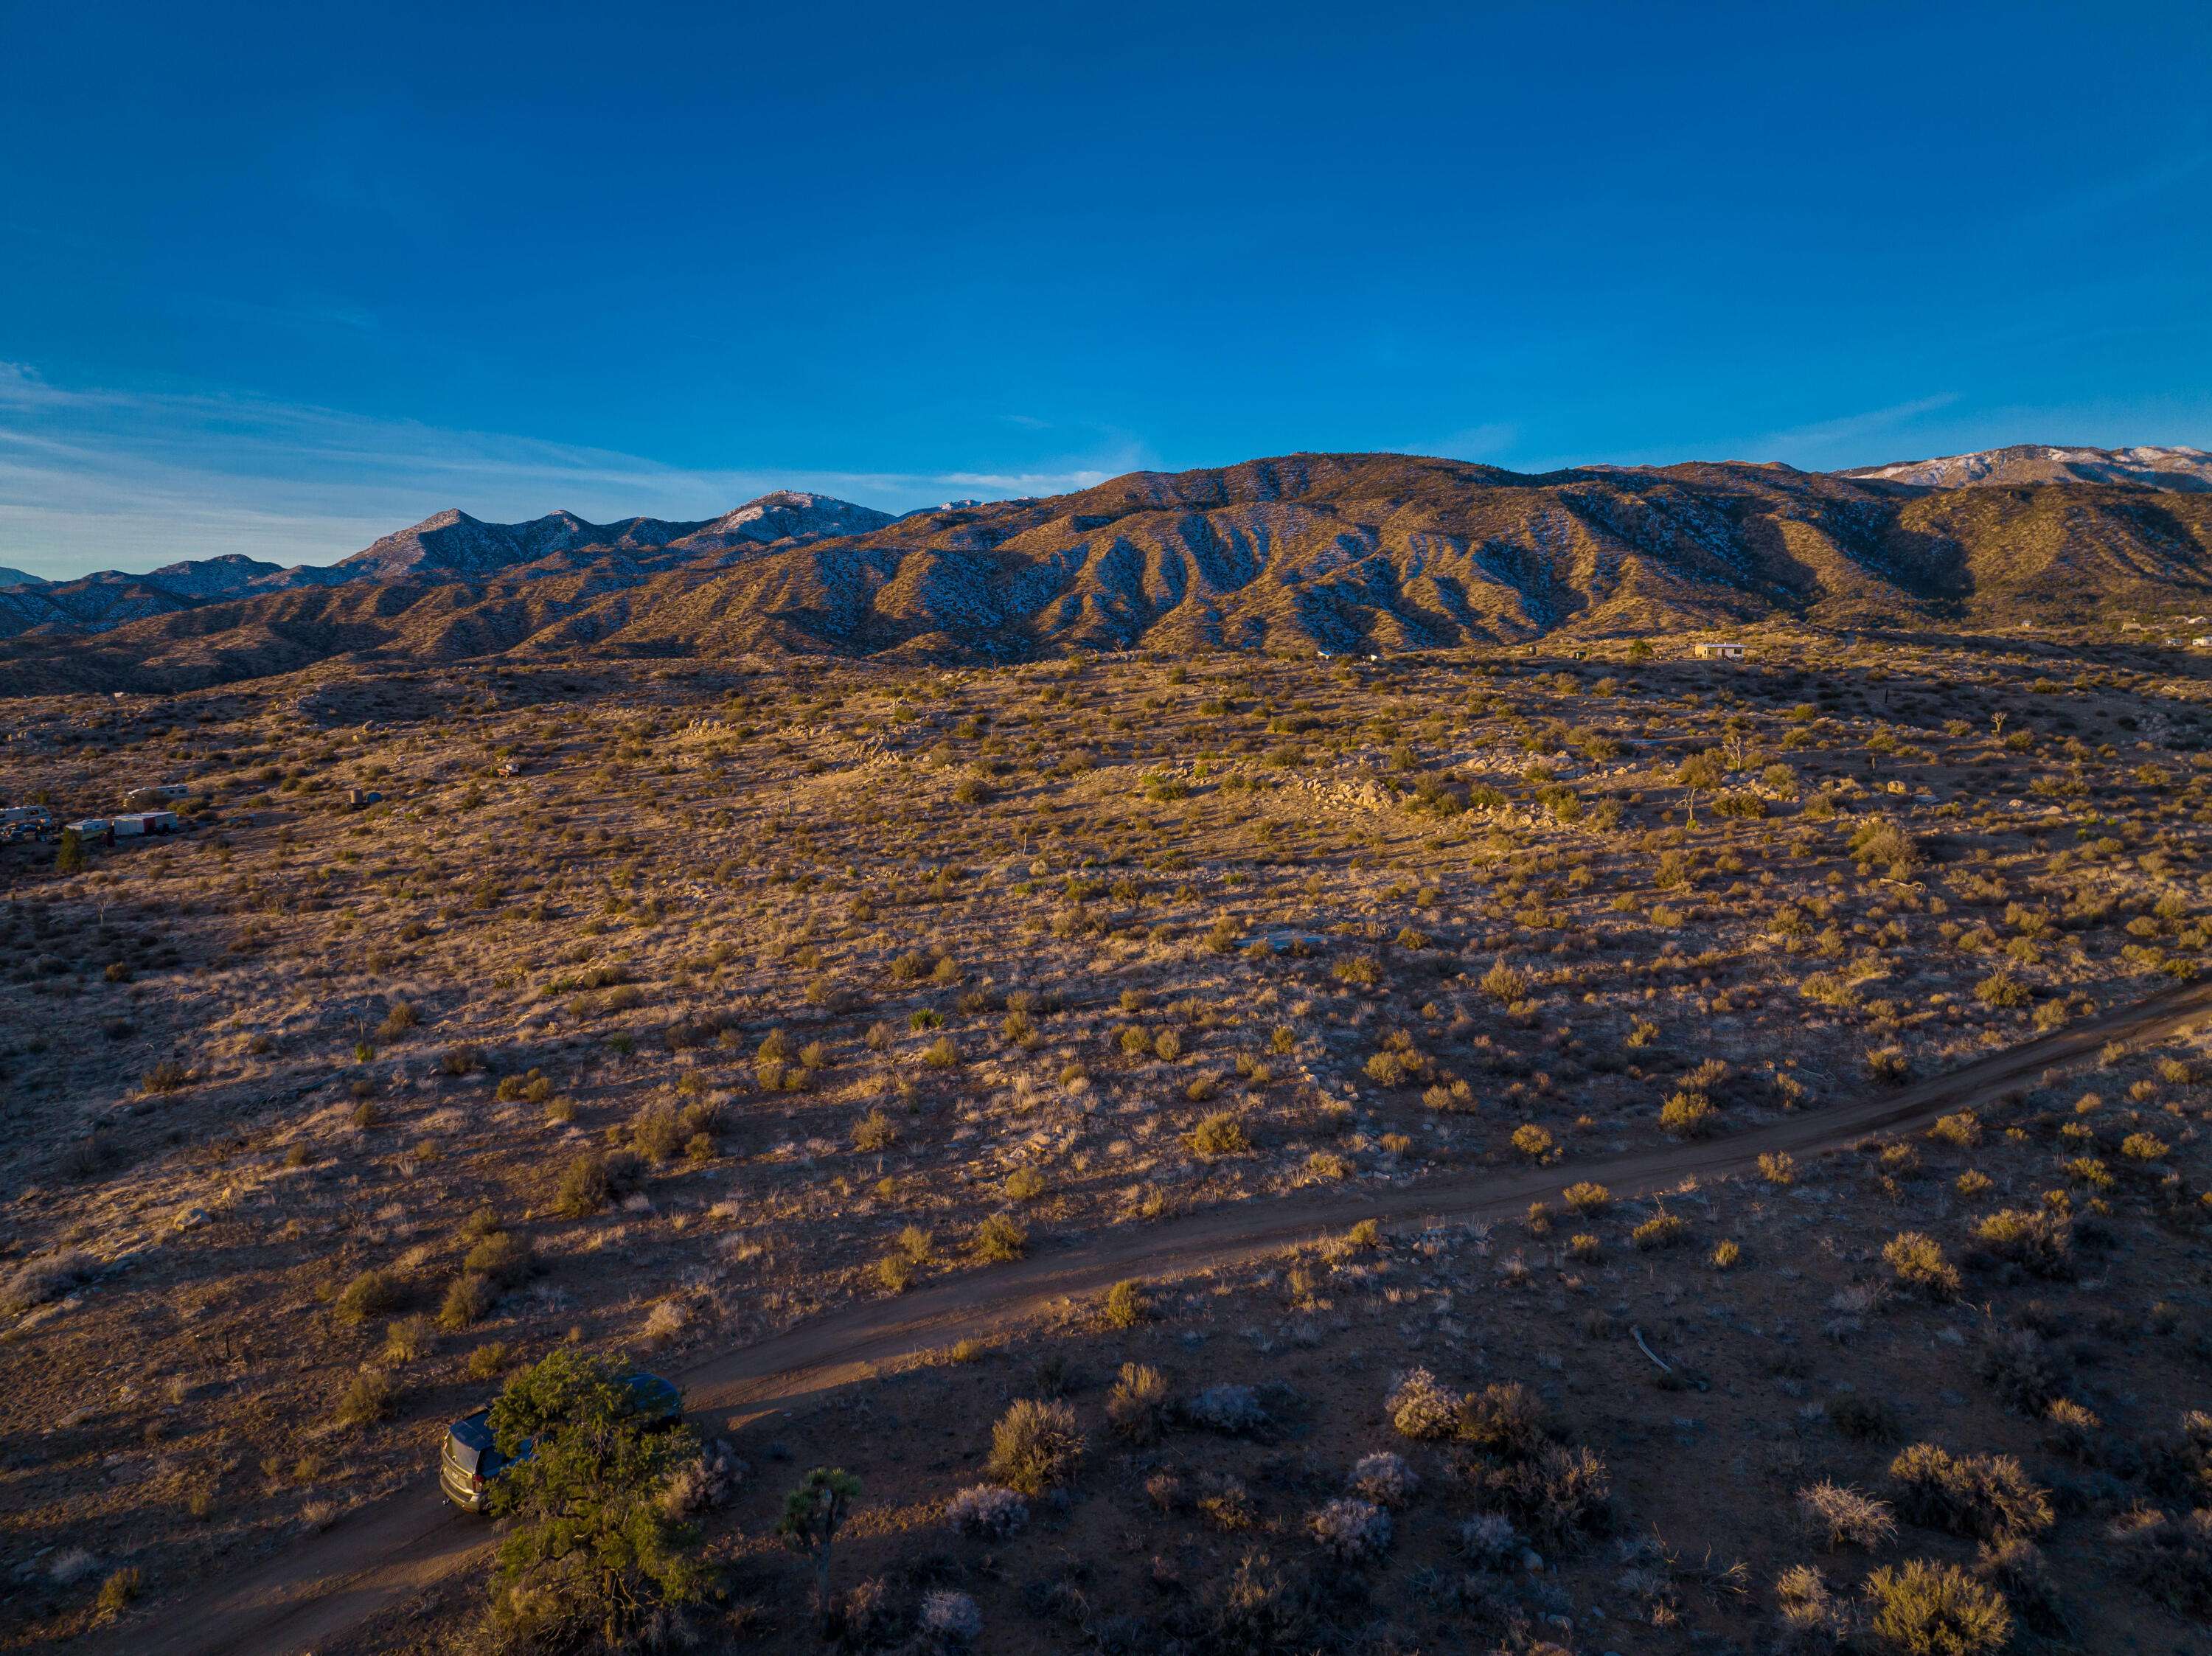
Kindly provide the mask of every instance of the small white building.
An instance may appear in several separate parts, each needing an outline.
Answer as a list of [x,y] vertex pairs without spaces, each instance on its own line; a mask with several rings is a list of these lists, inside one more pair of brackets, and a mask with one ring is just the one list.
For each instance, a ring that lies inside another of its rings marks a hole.
[[1692,644],[1693,655],[1698,659],[1743,660],[1746,654],[1746,646],[1739,641],[1698,641]]
[[177,813],[165,810],[123,813],[112,819],[114,832],[118,838],[137,837],[152,834],[167,834],[176,832],[181,824]]

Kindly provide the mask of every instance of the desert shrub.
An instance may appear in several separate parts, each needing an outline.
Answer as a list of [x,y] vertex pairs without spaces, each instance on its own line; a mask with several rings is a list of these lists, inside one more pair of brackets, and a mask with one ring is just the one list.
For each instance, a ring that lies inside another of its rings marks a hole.
[[400,1280],[391,1272],[370,1269],[354,1277],[336,1296],[332,1308],[337,1321],[353,1327],[398,1307],[403,1296]]
[[125,1567],[111,1573],[103,1581],[94,1600],[94,1611],[101,1618],[112,1618],[118,1616],[138,1598],[142,1586],[141,1571],[137,1567]]
[[981,1635],[984,1624],[981,1611],[970,1595],[941,1587],[924,1593],[916,1619],[921,1638],[938,1650],[965,1649]]
[[985,1468],[988,1474],[1008,1489],[1035,1496],[1072,1479],[1085,1452],[1085,1441],[1072,1408],[1062,1400],[1023,1399],[1012,1404],[994,1428],[992,1447]]
[[1273,1422],[1253,1387],[1224,1383],[1206,1389],[1188,1400],[1183,1406],[1184,1416],[1194,1425],[1228,1435],[1249,1435],[1265,1431]]
[[1503,956],[1499,956],[1480,980],[1480,986],[1484,992],[1502,1004],[1510,1005],[1525,1000],[1530,984],[1526,974],[1509,964]]
[[1526,1549],[1522,1538],[1508,1518],[1495,1513],[1480,1514],[1462,1523],[1458,1533],[1459,1550],[1469,1564],[1480,1570],[1504,1570],[1518,1565]]
[[1392,1539],[1392,1525],[1389,1513],[1371,1502],[1348,1497],[1334,1499],[1309,1516],[1308,1527],[1322,1549],[1341,1561],[1352,1563],[1366,1562],[1381,1556]]
[[471,1325],[488,1313],[498,1296],[494,1283],[484,1276],[465,1273],[454,1278],[443,1298],[437,1317],[438,1326],[449,1331],[457,1331]]
[[1864,1065],[1869,1077],[1875,1082],[1890,1085],[1901,1085],[1910,1076],[1910,1060],[1902,1048],[1893,1045],[1887,1045],[1868,1050],[1864,1056]]
[[1048,1187],[1044,1176],[1034,1168],[1024,1167],[1015,1169],[1004,1181],[1003,1189],[1008,1198],[1018,1202],[1032,1202],[1044,1194]]
[[560,1216],[574,1219],[588,1216],[602,1210],[611,1198],[612,1183],[606,1159],[595,1154],[586,1153],[573,1157],[562,1171],[555,1195],[554,1210]]
[[467,1273],[483,1276],[500,1287],[510,1287],[528,1277],[536,1262],[528,1240],[503,1231],[485,1236],[472,1247],[464,1259],[463,1271]]
[[927,1066],[936,1069],[949,1069],[959,1064],[958,1048],[950,1036],[941,1035],[920,1053],[921,1060]]
[[1383,979],[1381,963],[1372,955],[1358,955],[1337,961],[1332,968],[1332,974],[1338,981],[1358,987],[1373,988],[1378,986]]
[[1004,1540],[1020,1532],[1029,1522],[1028,1503],[1013,1489],[992,1484],[978,1484],[957,1491],[947,1505],[947,1522],[962,1534],[987,1540]]
[[1511,1135],[1510,1140],[1516,1150],[1534,1160],[1540,1161],[1550,1155],[1555,1147],[1555,1143],[1551,1134],[1545,1129],[1532,1123],[1518,1126]]
[[2100,1438],[2104,1422],[2093,1410],[2069,1398],[2056,1396],[2050,1400],[2042,1412],[2048,1437],[2053,1447],[2071,1459],[2085,1464],[2094,1464],[2099,1458]]
[[1482,1464],[1472,1469],[1472,1476],[1494,1505],[1529,1533],[1560,1543],[1578,1534],[1601,1534],[1611,1524],[1610,1477],[1603,1460],[1590,1449],[1547,1442],[1529,1459],[1502,1464]]
[[1800,1513],[1809,1527],[1825,1535],[1827,1546],[1855,1545],[1873,1552],[1895,1536],[1896,1524],[1890,1505],[1856,1490],[1825,1481],[1801,1489],[1796,1496]]
[[1973,1237],[1979,1248],[1992,1258],[2017,1265],[2034,1276],[2062,1280],[2071,1273],[2071,1224],[2064,1216],[2048,1211],[2005,1209],[1984,1217],[1974,1228]]
[[660,1492],[658,1504],[665,1514],[679,1520],[725,1507],[750,1470],[726,1441],[719,1440],[701,1446],[694,1458],[679,1465]]
[[1899,1489],[1899,1507],[1908,1520],[1962,1535],[1992,1538],[2010,1534],[2033,1537],[2050,1526],[2054,1516],[2047,1493],[2032,1483],[2017,1459],[2008,1456],[1978,1455],[1954,1456],[1934,1444],[1921,1443],[1910,1446],[1893,1460],[1889,1473]]
[[916,1263],[904,1253],[893,1253],[879,1259],[872,1268],[878,1284],[888,1293],[894,1295],[902,1294],[908,1290],[918,1278],[919,1271]]
[[1869,1575],[1863,1588],[1871,1614],[1869,1629],[1880,1647],[1905,1656],[1972,1656],[2002,1649],[2011,1638],[2013,1622],[2004,1598],[1956,1566],[1911,1559],[1899,1566],[1878,1568]]
[[2212,1618],[2212,1512],[2201,1507],[2178,1517],[2154,1508],[2141,1507],[2114,1520],[2108,1532],[2118,1562],[2129,1576],[2159,1601],[2185,1615],[2201,1620]]
[[1211,1526],[1227,1533],[1251,1529],[1258,1520],[1257,1507],[1245,1485],[1234,1477],[1218,1473],[1202,1474],[1194,1506]]
[[1638,1249],[1650,1251],[1676,1246],[1687,1237],[1686,1223],[1679,1216],[1662,1212],[1634,1227],[1631,1234],[1631,1240]]
[[1116,1329],[1127,1329],[1141,1325],[1149,1315],[1149,1307],[1140,1283],[1134,1281],[1123,1281],[1114,1284],[1108,1291],[1102,1304],[1102,1316],[1109,1326]]
[[433,1350],[435,1344],[430,1319],[416,1315],[395,1320],[387,1325],[382,1359],[388,1363],[400,1364],[418,1360]]
[[465,1364],[465,1372],[471,1380],[480,1381],[494,1379],[506,1373],[514,1366],[514,1352],[507,1342],[495,1340],[481,1344],[471,1352]]
[[1927,1295],[1943,1297],[1955,1295],[1962,1284],[1958,1269],[1945,1259],[1942,1247],[1934,1238],[1919,1232],[1903,1232],[1883,1247],[1882,1256],[1899,1282]]
[[1862,824],[1852,833],[1848,844],[1849,854],[1862,864],[1882,866],[1893,880],[1909,880],[1923,858],[1921,850],[1912,834],[1900,825],[1887,818],[1878,818]]
[[1927,1137],[1960,1149],[1972,1148],[1981,1141],[1980,1122],[1972,1113],[1964,1111],[1940,1117],[1928,1130]]
[[1662,1106],[1659,1122],[1663,1131],[1676,1137],[1689,1139],[1707,1137],[1717,1127],[1719,1113],[1704,1093],[1684,1091],[1671,1095]]
[[2008,969],[2001,966],[1996,972],[1974,984],[1974,994],[1984,1004],[1999,1009],[2015,1009],[2027,1004],[2032,997],[2027,986],[2014,978]]
[[1005,1262],[1020,1258],[1025,1252],[1029,1234],[1024,1226],[1006,1214],[991,1214],[980,1222],[971,1235],[969,1249],[975,1258],[989,1262]]
[[1604,1186],[1589,1181],[1581,1181],[1567,1186],[1562,1193],[1562,1198],[1569,1210],[1578,1216],[1585,1216],[1603,1211],[1612,1202],[1612,1194]]
[[1224,1112],[1207,1115],[1183,1138],[1187,1147],[1201,1159],[1209,1160],[1245,1153],[1251,1149],[1250,1142],[1237,1117]]
[[180,1089],[189,1083],[189,1072],[183,1065],[173,1060],[164,1059],[146,1071],[142,1079],[142,1089],[146,1092],[155,1094],[168,1094]]
[[1758,1165],[1762,1177],[1777,1186],[1789,1186],[1796,1181],[1796,1162],[1785,1152],[1769,1152],[1759,1155]]
[[398,1388],[389,1374],[380,1369],[367,1369],[356,1375],[341,1395],[335,1413],[335,1421],[342,1427],[360,1427],[382,1420],[391,1412],[397,1400]]
[[1775,1595],[1785,1636],[1785,1649],[1834,1649],[1845,1647],[1856,1631],[1858,1618],[1850,1602],[1837,1598],[1818,1568],[1801,1564],[1785,1568],[1777,1579]]
[[1454,1436],[1459,1427],[1460,1397],[1442,1386],[1427,1368],[1415,1368],[1396,1380],[1386,1400],[1384,1410],[1394,1429],[1402,1436],[1419,1441],[1437,1441]]
[[1364,1455],[1355,1465],[1347,1481],[1347,1492],[1387,1508],[1397,1508],[1406,1504],[1418,1490],[1420,1478],[1401,1456],[1388,1452]]
[[892,1147],[898,1139],[898,1130],[892,1119],[880,1107],[875,1107],[855,1121],[851,1131],[851,1141],[856,1151],[870,1154],[884,1151]]
[[1534,1392],[1517,1382],[1492,1383],[1459,1399],[1454,1435],[1480,1451],[1513,1460],[1534,1455],[1546,1442],[1545,1410]]
[[1143,1445],[1156,1441],[1164,1433],[1168,1410],[1167,1381],[1160,1370],[1149,1365],[1124,1363],[1109,1394],[1106,1407],[1109,1425],[1118,1435],[1133,1443]]
[[2031,1416],[2040,1415],[2071,1386],[2072,1368],[2057,1348],[2032,1328],[2002,1324],[1984,1330],[1975,1353],[1975,1372],[2009,1408]]
[[1839,1435],[1854,1441],[1870,1442],[1893,1441],[1900,1433],[1900,1424],[1895,1410],[1884,1401],[1854,1392],[1832,1397],[1826,1406],[1826,1418]]
[[2121,1155],[2129,1160],[2144,1163],[2153,1162],[2166,1156],[2169,1151],[2168,1144],[2154,1135],[2145,1132],[2130,1133],[2124,1138],[2120,1147]]
[[2013,1611],[2033,1631],[2069,1639],[2074,1631],[2048,1570],[2041,1548],[2023,1538],[2010,1537],[1978,1544],[1973,1573],[1977,1579],[2001,1591]]

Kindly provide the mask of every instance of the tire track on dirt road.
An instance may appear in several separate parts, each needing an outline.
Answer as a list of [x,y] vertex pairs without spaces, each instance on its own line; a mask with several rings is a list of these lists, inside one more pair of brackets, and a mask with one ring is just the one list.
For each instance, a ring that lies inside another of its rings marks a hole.
[[[1810,1156],[1924,1122],[1946,1111],[1989,1103],[2051,1071],[2081,1063],[2111,1040],[2159,1039],[2212,1013],[2212,981],[2177,987],[1978,1059],[1922,1083],[1722,1139],[1555,1168],[1451,1174],[1401,1190],[1315,1193],[1241,1203],[1171,1222],[1062,1240],[1055,1250],[1008,1266],[963,1274],[903,1297],[859,1303],[697,1364],[678,1374],[692,1415],[750,1419],[875,1375],[884,1363],[963,1338],[1000,1331],[1066,1299],[1095,1294],[1127,1277],[1169,1278],[1248,1262],[1374,1219],[1389,1227],[1510,1218],[1579,1179],[1602,1183],[1624,1199],[1664,1193],[1689,1179],[1723,1179],[1753,1171],[1762,1153]],[[438,1494],[434,1465],[417,1483],[357,1510],[325,1532],[112,1634],[97,1647],[140,1656],[308,1656],[385,1610],[487,1558],[495,1543],[484,1522],[452,1509]]]

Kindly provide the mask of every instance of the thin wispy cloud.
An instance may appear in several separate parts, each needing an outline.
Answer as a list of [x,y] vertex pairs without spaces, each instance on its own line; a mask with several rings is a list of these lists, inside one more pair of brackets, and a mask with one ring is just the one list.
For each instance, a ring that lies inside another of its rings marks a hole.
[[1812,468],[1857,463],[1835,458],[1843,452],[1862,452],[1871,440],[1907,430],[1927,416],[1953,407],[1960,400],[1956,393],[1947,392],[1923,397],[1893,405],[1769,432],[1753,439],[1744,457],[1759,460],[1777,460]]
[[0,563],[57,579],[104,567],[141,569],[179,559],[236,552],[283,564],[333,561],[392,531],[452,505],[490,519],[523,519],[563,507],[598,521],[638,514],[705,519],[776,488],[807,489],[898,511],[962,496],[1056,494],[1089,487],[1145,462],[1140,446],[1122,440],[1033,470],[919,472],[680,468],[629,453],[495,433],[463,431],[246,397],[76,389],[52,384],[27,366],[0,362]]

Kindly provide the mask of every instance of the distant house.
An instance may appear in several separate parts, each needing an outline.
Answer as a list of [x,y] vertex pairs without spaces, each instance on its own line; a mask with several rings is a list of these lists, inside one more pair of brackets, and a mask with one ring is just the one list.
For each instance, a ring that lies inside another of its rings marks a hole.
[[166,810],[147,810],[120,814],[112,819],[112,831],[117,837],[136,837],[151,834],[167,834],[177,831],[180,826],[180,820],[175,812]]
[[1745,658],[1746,647],[1742,643],[1732,641],[1698,641],[1692,644],[1693,655],[1698,659],[1741,660]]

